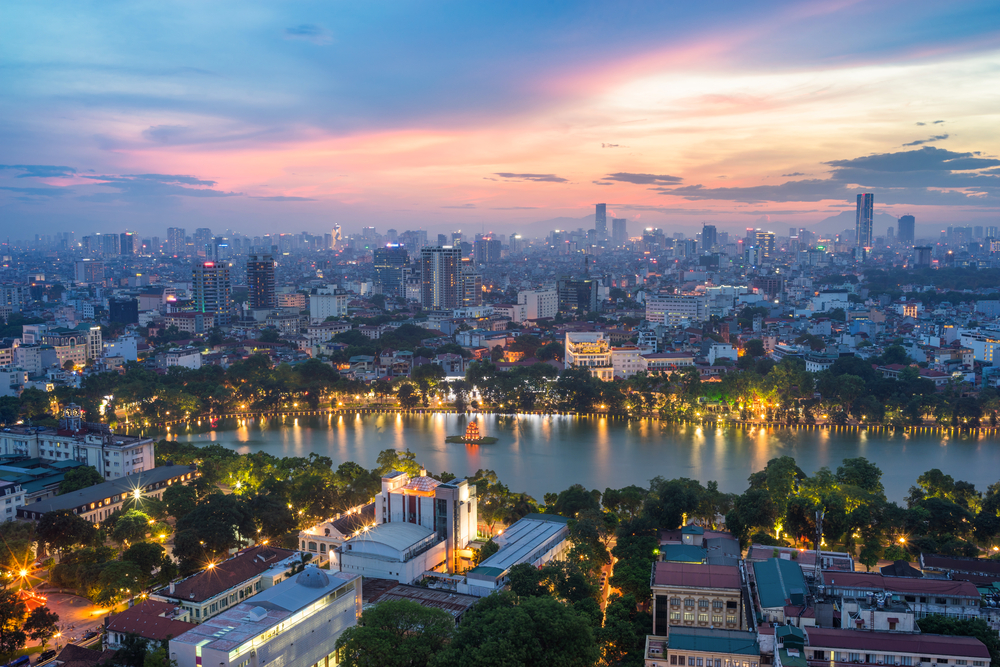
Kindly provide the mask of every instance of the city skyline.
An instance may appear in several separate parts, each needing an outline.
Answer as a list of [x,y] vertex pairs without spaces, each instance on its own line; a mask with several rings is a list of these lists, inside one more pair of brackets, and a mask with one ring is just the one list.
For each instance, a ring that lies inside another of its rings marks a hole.
[[257,6],[242,12],[224,4],[183,11],[149,5],[137,14],[113,7],[99,14],[70,5],[7,7],[3,35],[5,98],[0,135],[6,150],[0,173],[0,208],[8,233],[27,222],[55,231],[135,230],[144,236],[172,226],[240,229],[250,235],[279,229],[379,228],[523,232],[525,224],[593,216],[593,204],[606,201],[612,217],[629,219],[630,234],[647,225],[694,233],[705,221],[727,230],[754,226],[810,226],[853,207],[857,192],[875,193],[877,214],[915,214],[918,228],[995,222],[999,210],[996,105],[989,94],[1000,57],[993,35],[1000,20],[986,3],[949,7],[930,4],[778,3],[704,9],[646,5],[625,10],[593,4],[494,8],[399,6],[388,16],[372,8],[333,9],[307,5]]

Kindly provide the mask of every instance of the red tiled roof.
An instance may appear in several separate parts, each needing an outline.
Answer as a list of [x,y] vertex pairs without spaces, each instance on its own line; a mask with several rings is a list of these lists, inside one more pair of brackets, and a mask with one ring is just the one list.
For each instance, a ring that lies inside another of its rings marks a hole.
[[925,554],[920,557],[925,568],[949,570],[961,572],[1000,575],[1000,561],[972,558],[960,558],[929,554]]
[[169,592],[169,588],[160,589],[156,594],[168,598],[200,602],[211,598],[269,569],[279,562],[294,554],[294,551],[274,547],[256,546],[244,550],[231,558],[211,569],[207,569],[176,584],[173,594]]
[[679,586],[724,589],[740,589],[741,583],[738,566],[716,565],[706,565],[670,562],[656,562],[654,572],[654,586]]
[[107,629],[118,632],[134,634],[146,639],[160,641],[179,636],[196,625],[195,624],[176,620],[160,615],[165,613],[169,613],[176,609],[175,605],[169,603],[151,600],[147,600],[109,619]]
[[980,640],[970,637],[917,634],[905,634],[890,632],[878,632],[843,629],[809,627],[805,629],[809,648],[816,648],[870,650],[874,652],[895,651],[914,653],[949,655],[989,659],[990,655],[988,650]]
[[72,644],[67,644],[59,653],[56,659],[62,667],[95,667],[95,666],[109,663],[115,654],[115,650],[99,651],[90,649]]
[[930,595],[945,595],[978,598],[980,595],[975,585],[970,582],[906,577],[886,577],[880,574],[868,573],[823,571],[824,584],[841,588],[884,590],[891,592]]

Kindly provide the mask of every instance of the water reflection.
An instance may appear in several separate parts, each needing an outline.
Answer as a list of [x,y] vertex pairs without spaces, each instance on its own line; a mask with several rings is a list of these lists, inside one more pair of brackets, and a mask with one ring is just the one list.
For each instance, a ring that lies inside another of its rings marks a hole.
[[205,444],[216,442],[240,452],[265,451],[277,456],[307,456],[311,452],[331,457],[336,465],[349,459],[371,469],[380,450],[389,448],[414,451],[418,461],[436,473],[444,470],[459,475],[470,475],[480,468],[493,469],[511,489],[524,490],[539,499],[546,492],[558,491],[576,482],[597,489],[647,484],[653,476],[697,478],[703,482],[717,480],[722,491],[742,492],[748,476],[776,456],[791,455],[808,474],[825,465],[835,470],[844,458],[865,456],[883,468],[885,489],[891,499],[901,501],[919,474],[934,467],[983,487],[995,482],[1000,465],[1000,450],[995,439],[964,436],[950,438],[932,434],[846,433],[823,429],[798,431],[756,428],[752,431],[716,427],[674,426],[647,419],[635,421],[572,417],[564,415],[476,416],[484,435],[499,438],[495,445],[470,446],[445,443],[445,436],[464,433],[469,417],[455,414],[403,415],[389,413],[222,421],[215,430],[208,425],[173,428],[169,437]]

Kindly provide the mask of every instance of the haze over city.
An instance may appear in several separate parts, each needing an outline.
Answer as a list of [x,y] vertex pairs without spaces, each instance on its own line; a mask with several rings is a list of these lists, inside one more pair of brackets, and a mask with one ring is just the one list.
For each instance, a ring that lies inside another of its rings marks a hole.
[[512,232],[538,222],[543,233],[589,215],[595,202],[604,202],[637,233],[646,225],[692,232],[706,221],[731,230],[755,225],[800,226],[831,234],[852,225],[821,221],[853,208],[856,191],[875,192],[877,214],[915,214],[921,233],[950,224],[995,223],[998,209],[998,84],[1000,14],[990,2],[838,2],[676,3],[534,3],[394,3],[391,13],[371,4],[281,3],[248,7],[243,3],[106,5],[63,3],[7,5],[0,26],[0,118],[0,223],[6,236],[27,225],[81,234],[111,226],[151,234],[171,225],[239,230],[245,233],[363,227]]

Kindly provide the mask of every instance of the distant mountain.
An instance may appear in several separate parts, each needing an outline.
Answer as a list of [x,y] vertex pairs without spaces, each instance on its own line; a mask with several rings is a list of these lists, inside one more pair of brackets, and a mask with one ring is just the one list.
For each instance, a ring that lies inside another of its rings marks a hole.
[[[847,229],[854,229],[856,224],[856,210],[845,210],[837,215],[828,217],[813,225],[802,227],[821,234],[835,234]],[[898,228],[898,221],[896,217],[885,213],[876,212],[874,220],[874,235],[884,235],[888,227]]]
[[[526,229],[522,230],[522,234],[532,232],[536,235],[543,235],[554,229],[562,229],[575,230],[581,227],[585,229],[590,229],[594,228],[595,218],[595,214],[593,213],[577,218],[571,217],[557,217],[534,222],[528,224]],[[610,213],[609,215],[609,230],[610,228]]]

